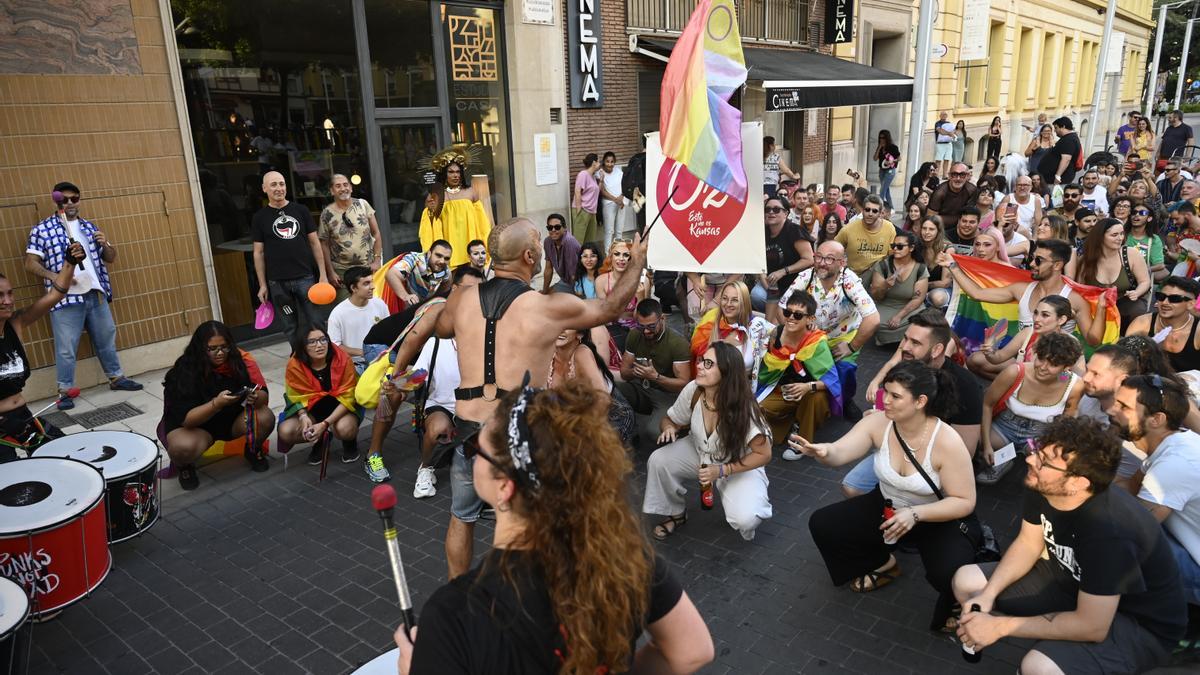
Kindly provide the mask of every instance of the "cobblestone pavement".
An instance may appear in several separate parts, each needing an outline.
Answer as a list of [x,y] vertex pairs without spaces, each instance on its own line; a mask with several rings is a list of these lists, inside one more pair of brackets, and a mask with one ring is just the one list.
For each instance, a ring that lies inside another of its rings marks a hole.
[[[203,469],[200,489],[182,494],[175,481],[165,482],[163,518],[143,537],[113,546],[113,570],[96,592],[52,621],[34,626],[30,673],[270,673],[344,674],[392,647],[391,636],[400,619],[377,518],[369,502],[370,483],[358,464],[331,464],[326,481],[317,483],[317,469],[303,464],[304,447],[293,451],[290,469],[274,454],[269,474],[252,474],[242,459],[229,459]],[[776,458],[768,467],[774,515],[748,544],[726,525],[720,511],[692,511],[688,525],[657,549],[668,559],[706,619],[717,644],[717,659],[707,673],[1012,673],[1024,649],[1006,642],[987,650],[981,665],[968,666],[950,638],[926,630],[934,595],[923,578],[918,556],[901,553],[902,579],[876,593],[861,595],[833,587],[806,527],[810,512],[841,497],[838,486],[843,470],[826,469],[809,460],[787,463]],[[404,561],[417,610],[445,578],[443,545],[450,500],[447,471],[440,471],[437,497],[421,500],[411,498],[417,457],[414,435],[398,423],[384,451],[400,498],[396,519]],[[1020,479],[1014,471],[1000,485],[980,490],[979,513],[1005,543],[1016,530]],[[269,376],[282,377],[282,345],[254,351]],[[886,355],[870,350],[861,359],[862,381],[868,380]],[[849,427],[839,419],[821,429],[820,440],[834,439]],[[646,451],[641,451],[633,498],[640,505]],[[489,544],[492,527],[485,523],[476,529],[477,553]]]

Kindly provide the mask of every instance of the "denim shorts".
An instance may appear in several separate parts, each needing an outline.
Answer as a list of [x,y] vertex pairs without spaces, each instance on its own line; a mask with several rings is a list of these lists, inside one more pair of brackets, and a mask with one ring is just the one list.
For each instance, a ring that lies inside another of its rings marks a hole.
[[[473,462],[464,456],[462,441],[481,431],[482,424],[454,417],[455,434],[450,443],[455,445],[451,469],[451,489],[452,495],[451,512],[454,517],[465,523],[475,523],[484,509],[484,503],[479,497],[473,485]],[[439,452],[435,447],[435,455]]]
[[[364,362],[368,365],[374,361],[381,354],[388,349],[388,345],[374,344],[364,344],[362,347]],[[395,363],[395,353],[393,352],[390,357],[390,362]]]
[[842,484],[863,493],[870,492],[880,483],[874,469],[875,455],[871,452],[857,464],[843,477]]
[[1017,452],[1025,452],[1026,442],[1031,439],[1036,439],[1041,436],[1048,423],[1017,416],[1007,408],[993,419],[992,428],[998,432],[1008,441],[1013,443]]

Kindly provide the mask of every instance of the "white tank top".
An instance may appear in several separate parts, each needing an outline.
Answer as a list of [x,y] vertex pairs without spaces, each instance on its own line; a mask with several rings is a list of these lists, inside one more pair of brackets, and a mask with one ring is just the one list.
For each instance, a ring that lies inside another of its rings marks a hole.
[[1007,401],[1007,408],[1013,415],[1038,422],[1047,423],[1052,419],[1063,413],[1068,399],[1079,378],[1074,372],[1068,370],[1070,378],[1062,396],[1057,402],[1047,406],[1029,404],[1021,401],[1019,396],[1024,384],[1024,379]]
[[[1033,289],[1037,282],[1028,284],[1018,304],[1019,318],[1020,329],[1031,328],[1033,325],[1032,308],[1030,304]],[[1054,294],[1067,299],[1071,294],[1073,289],[1068,285],[1064,284],[1061,290]],[[1069,334],[1073,333],[1076,327],[1076,321],[1070,320],[1063,326],[1063,331]]]
[[[884,498],[892,501],[895,508],[933,503],[939,500],[920,472],[915,471],[912,475],[902,476],[894,468],[891,461],[890,438],[894,423],[889,422],[881,447],[875,454],[874,468]],[[933,444],[943,424],[939,418],[925,448],[925,456],[921,463],[922,467],[937,487],[941,489],[940,477],[934,469],[931,460]],[[910,447],[914,454],[919,457],[919,450]],[[904,462],[910,461],[905,457]]]

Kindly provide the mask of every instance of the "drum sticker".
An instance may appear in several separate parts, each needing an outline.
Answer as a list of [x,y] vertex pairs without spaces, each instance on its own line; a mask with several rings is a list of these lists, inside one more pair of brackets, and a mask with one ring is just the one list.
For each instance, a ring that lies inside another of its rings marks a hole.
[[136,482],[127,482],[123,488],[123,502],[132,508],[132,516],[136,530],[140,531],[144,526],[152,514],[156,511],[157,497],[154,484]]
[[32,596],[48,595],[58,589],[61,582],[59,576],[48,571],[53,562],[51,555],[41,548],[32,553],[27,552],[14,555],[7,553],[0,553],[0,576],[9,578],[20,584],[30,592]]

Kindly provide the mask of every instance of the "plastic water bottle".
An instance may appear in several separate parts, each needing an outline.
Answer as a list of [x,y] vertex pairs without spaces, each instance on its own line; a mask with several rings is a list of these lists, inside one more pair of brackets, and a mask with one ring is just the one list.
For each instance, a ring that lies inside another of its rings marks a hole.
[[[969,663],[979,663],[981,660],[982,654],[971,648],[964,642],[962,645],[962,655],[964,660]],[[980,605],[976,604],[972,604],[970,610],[972,612],[977,612],[981,611]]]

